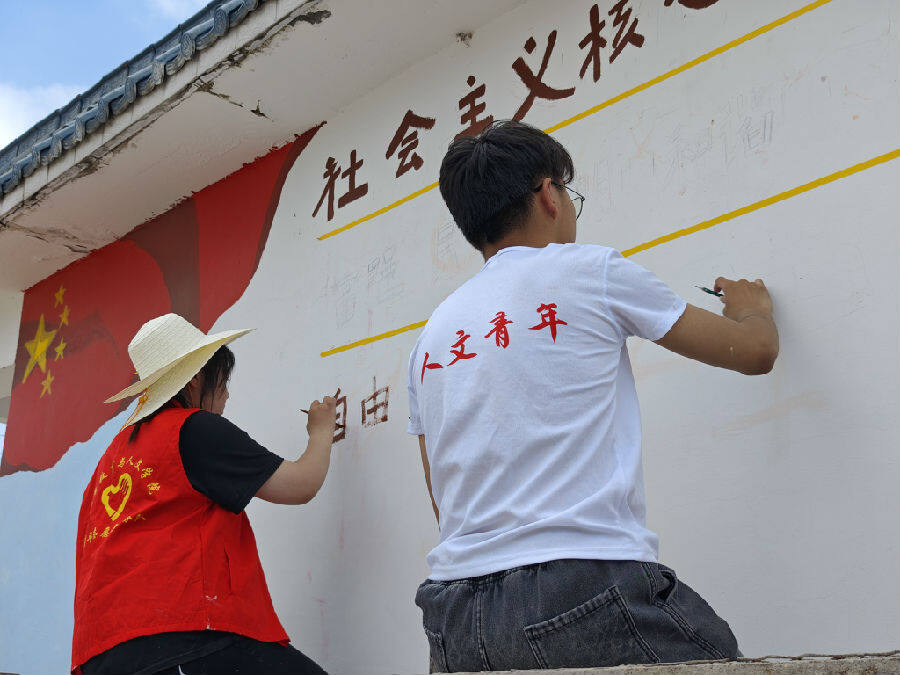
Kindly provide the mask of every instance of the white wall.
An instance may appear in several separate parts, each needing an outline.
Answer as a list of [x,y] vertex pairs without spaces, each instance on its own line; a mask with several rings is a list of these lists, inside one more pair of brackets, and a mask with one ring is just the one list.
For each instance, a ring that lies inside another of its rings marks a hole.
[[[552,28],[559,36],[545,79],[557,87],[577,86],[574,96],[555,102],[537,101],[525,120],[544,128],[579,113],[803,6],[801,0],[723,1],[696,12],[652,0],[632,0],[645,46],[625,49],[597,82],[577,79],[591,1],[533,2],[475,31],[469,46],[458,44],[389,81],[328,120],[290,173],[258,273],[242,298],[213,328],[259,328],[234,344],[238,362],[226,414],[271,449],[294,459],[307,440],[299,407],[339,386],[348,397],[349,437],[335,447],[330,475],[317,500],[301,508],[255,503],[249,508],[275,604],[295,644],[334,673],[413,673],[427,670],[427,649],[412,595],[428,573],[424,558],[438,538],[414,439],[406,435],[406,366],[415,331],[323,358],[324,350],[424,320],[441,299],[480,268],[480,258],[458,235],[436,189],[324,242],[315,237],[396,201],[435,181],[443,149],[459,128],[458,103],[470,74],[487,85],[487,113],[508,118],[527,94],[510,66],[533,34],[538,48],[526,60],[536,68]],[[694,304],[717,309],[717,301],[695,289],[721,274],[765,279],[775,299],[783,350],[774,371],[767,377],[748,378],[698,365],[644,342],[631,345],[643,412],[649,523],[661,536],[661,555],[729,621],[747,655],[896,649],[900,615],[900,513],[897,409],[900,397],[897,196],[900,163],[896,159],[634,256]],[[587,195],[578,240],[626,249],[898,148],[898,4],[889,0],[835,1],[555,132],[577,160],[576,187]],[[17,474],[0,479],[0,507],[8,515],[0,532],[9,564],[0,567],[0,670],[27,673],[66,672],[71,634],[75,520],[84,484],[124,413],[46,472]],[[328,155],[345,165],[353,147],[365,161],[357,182],[369,182],[368,196],[343,208],[331,222],[310,216],[323,187],[322,172]],[[396,161],[383,156],[405,110],[437,118],[435,129],[418,132],[423,168],[396,179]],[[363,429],[359,401],[372,392],[372,378],[390,387],[389,422]],[[615,35],[607,17],[606,39]]]
[[[340,386],[350,396],[350,437],[336,447],[330,476],[315,503],[296,509],[257,504],[250,508],[276,604],[297,644],[335,673],[424,672],[428,662],[413,591],[427,573],[424,556],[437,538],[414,439],[406,436],[406,360],[417,333],[411,332],[322,359],[319,352],[426,319],[434,306],[481,265],[479,258],[454,230],[437,189],[324,242],[315,238],[433,183],[446,144],[459,128],[458,102],[470,73],[487,84],[487,113],[510,117],[526,93],[510,66],[531,34],[539,45],[527,62],[537,64],[551,28],[560,31],[546,80],[559,87],[577,85],[575,95],[559,102],[536,102],[525,120],[546,128],[801,7],[803,2],[722,3],[696,13],[650,1],[633,3],[647,42],[641,49],[626,48],[615,63],[604,62],[600,82],[577,79],[590,2],[532,3],[475,32],[470,48],[459,44],[401,75],[329,120],[291,172],[260,269],[244,296],[217,324],[217,328],[259,327],[236,345],[238,368],[227,413],[270,447],[294,457],[306,438],[297,407]],[[648,343],[631,345],[644,417],[649,524],[661,535],[661,554],[730,621],[746,654],[856,651],[895,648],[900,620],[900,498],[898,494],[898,302],[897,184],[900,164],[895,160],[635,256],[692,303],[718,311],[719,302],[695,289],[721,275],[765,278],[775,299],[782,340],[781,358],[771,376],[749,378],[688,362]],[[578,239],[626,248],[738,208],[897,148],[897,3],[834,1],[737,48],[556,132],[573,153],[579,174],[574,186],[588,195]],[[345,166],[352,148],[366,161],[356,182],[368,181],[369,195],[339,211],[333,221],[310,217],[323,188],[322,171],[329,155]],[[387,145],[406,109],[437,118],[435,129],[418,132],[424,167],[395,179],[396,159],[384,160]],[[361,429],[359,401],[372,392],[372,377],[391,388],[389,423]]]
[[[18,340],[18,332],[24,295],[21,291],[0,290],[0,422],[5,422],[8,415],[11,391],[12,387],[13,367]],[[2,457],[2,435],[0,435],[0,457]]]
[[0,670],[25,675],[68,674],[71,654],[75,576],[75,544],[78,514],[84,489],[101,455],[127,419],[133,406],[101,426],[88,442],[75,444],[52,469],[37,473],[24,471],[0,478],[0,512],[3,516],[0,536],[3,546],[0,567]]
[[13,362],[18,340],[18,330],[24,294],[20,291],[2,290],[0,294],[0,366],[4,366]]

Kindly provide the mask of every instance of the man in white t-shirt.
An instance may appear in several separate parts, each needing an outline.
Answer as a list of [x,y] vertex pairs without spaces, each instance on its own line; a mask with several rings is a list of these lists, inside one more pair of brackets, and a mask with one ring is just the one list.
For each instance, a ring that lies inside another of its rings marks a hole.
[[464,237],[484,255],[484,267],[436,308],[412,352],[409,365],[410,433],[418,435],[426,480],[440,528],[440,541],[427,557],[432,573],[417,591],[434,672],[570,667],[736,657],[738,645],[726,622],[657,559],[657,536],[645,527],[639,407],[625,340],[636,335],[693,359],[748,374],[767,373],[772,367],[779,348],[771,301],[762,281],[716,279],[724,304],[723,317],[687,304],[650,272],[604,246],[574,244],[582,197],[567,186],[575,173],[570,155],[558,142],[530,125],[499,121],[475,137],[461,137],[451,144],[440,170],[440,191]]

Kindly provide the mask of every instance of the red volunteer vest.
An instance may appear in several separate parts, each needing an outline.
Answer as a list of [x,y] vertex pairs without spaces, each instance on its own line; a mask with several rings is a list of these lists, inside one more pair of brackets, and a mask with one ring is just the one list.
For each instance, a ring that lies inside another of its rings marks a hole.
[[184,421],[198,409],[175,408],[162,411],[143,425],[134,443],[128,441],[132,426],[123,429],[104,453],[84,493],[78,522],[72,666],[74,671],[89,658],[137,636],[173,631],[213,629],[237,633],[260,641],[288,643],[289,639],[274,611],[247,514],[233,514],[193,488],[185,475],[179,452],[179,434]]

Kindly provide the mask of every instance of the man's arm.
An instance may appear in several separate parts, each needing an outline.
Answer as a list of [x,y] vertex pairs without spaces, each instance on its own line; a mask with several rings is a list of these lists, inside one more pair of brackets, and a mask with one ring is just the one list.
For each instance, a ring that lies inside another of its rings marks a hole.
[[273,503],[294,505],[307,503],[314,498],[323,484],[328,471],[336,418],[336,400],[332,397],[325,397],[322,402],[314,401],[309,407],[307,429],[310,436],[306,451],[296,461],[284,461],[255,495],[260,498]]
[[749,375],[764,374],[771,371],[779,351],[778,332],[772,317],[772,301],[761,279],[751,282],[743,279],[735,281],[720,277],[715,284],[715,290],[725,294],[720,298],[725,305],[722,317],[689,304],[680,318],[657,344],[684,356],[715,366],[725,368]]
[[439,525],[439,511],[433,496],[430,473],[430,466],[428,461],[424,435],[418,435],[421,456],[425,475],[425,478],[435,516]]

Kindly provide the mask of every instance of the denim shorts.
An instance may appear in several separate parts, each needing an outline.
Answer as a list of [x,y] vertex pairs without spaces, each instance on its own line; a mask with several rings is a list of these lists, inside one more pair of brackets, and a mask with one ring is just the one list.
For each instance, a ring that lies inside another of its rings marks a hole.
[[659,563],[565,559],[519,567],[479,577],[450,581],[427,580],[418,587],[415,603],[422,609],[425,633],[430,647],[431,672],[455,672],[574,667],[590,667],[731,658],[739,656],[736,639],[729,627],[699,595],[676,577],[675,571]]

